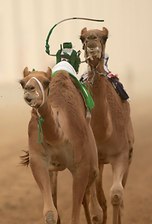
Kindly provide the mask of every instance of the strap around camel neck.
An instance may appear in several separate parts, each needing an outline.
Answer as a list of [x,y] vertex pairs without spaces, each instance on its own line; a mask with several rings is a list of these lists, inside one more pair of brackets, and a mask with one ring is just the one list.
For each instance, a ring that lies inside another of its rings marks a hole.
[[42,102],[40,106],[38,107],[40,107],[44,104],[45,98],[44,89],[41,83],[36,77],[32,77],[29,81],[32,79],[34,79],[38,84],[42,93]]
[[41,144],[43,143],[43,134],[42,125],[44,121],[44,119],[40,116],[38,119],[38,143]]
[[40,114],[38,110],[39,109],[34,108],[37,114],[38,118],[38,143],[41,144],[43,143],[43,133],[42,124],[44,123],[44,119]]

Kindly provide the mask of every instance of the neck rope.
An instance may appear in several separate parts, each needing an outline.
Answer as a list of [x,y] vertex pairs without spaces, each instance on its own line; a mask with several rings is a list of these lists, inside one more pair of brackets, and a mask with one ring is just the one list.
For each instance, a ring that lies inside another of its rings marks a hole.
[[99,60],[98,64],[95,66],[90,63],[89,62],[90,57],[89,56],[86,60],[86,62],[88,65],[89,69],[93,74],[93,75],[90,79],[89,81],[89,76],[87,77],[87,81],[92,85],[93,85],[95,80],[96,74],[100,75],[101,76],[106,77],[106,75],[107,77],[106,72],[101,72],[97,70],[98,67],[100,63],[101,58],[102,59],[104,59],[104,57],[101,57]]

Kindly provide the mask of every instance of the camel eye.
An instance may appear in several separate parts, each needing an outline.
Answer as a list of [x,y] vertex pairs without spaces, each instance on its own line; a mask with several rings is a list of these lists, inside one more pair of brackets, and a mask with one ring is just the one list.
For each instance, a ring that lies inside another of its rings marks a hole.
[[30,86],[30,90],[34,90],[36,88],[34,86]]
[[36,88],[32,85],[26,85],[24,89],[30,91],[34,91],[35,89]]
[[97,40],[97,36],[93,35],[91,35],[86,38],[89,40]]

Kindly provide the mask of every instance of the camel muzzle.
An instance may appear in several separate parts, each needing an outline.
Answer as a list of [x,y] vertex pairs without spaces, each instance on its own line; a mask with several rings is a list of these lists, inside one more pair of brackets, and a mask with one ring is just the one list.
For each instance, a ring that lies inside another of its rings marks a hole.
[[24,99],[27,104],[32,107],[36,106],[37,103],[36,102],[34,98],[32,97],[31,96],[29,93],[24,93]]
[[99,47],[95,47],[93,48],[87,47],[87,49],[86,49],[88,57],[90,57],[91,60],[93,60],[93,56],[94,57],[100,58],[101,57],[101,53]]

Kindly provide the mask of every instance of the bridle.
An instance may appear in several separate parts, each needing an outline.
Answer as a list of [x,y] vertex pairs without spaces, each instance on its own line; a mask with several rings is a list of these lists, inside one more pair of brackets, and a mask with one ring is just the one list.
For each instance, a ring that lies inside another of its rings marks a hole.
[[107,77],[107,74],[102,72],[100,72],[99,73],[98,68],[100,61],[99,59],[99,62],[96,67],[93,67],[89,64],[90,71],[94,74],[93,75],[90,80],[88,75],[87,82],[92,85],[93,85],[95,80],[96,80],[95,77],[96,79],[96,74],[98,74],[98,75],[103,77]]
[[[35,77],[32,77],[27,83],[26,85],[33,79],[36,81],[41,91],[42,95],[42,102],[38,108],[39,108],[44,104],[45,100],[45,95],[43,86],[39,80]],[[38,91],[36,94],[39,96],[39,95]]]
[[[42,103],[40,104],[38,108],[36,108],[33,106],[32,106],[34,110],[35,110],[38,117],[38,143],[41,144],[43,143],[43,134],[42,125],[44,121],[44,119],[39,112],[38,109],[44,105],[45,101],[45,95],[44,88],[40,81],[35,77],[32,77],[27,83],[26,85],[33,79],[36,81],[41,91],[42,95]],[[38,91],[36,94],[39,96],[39,95]]]

